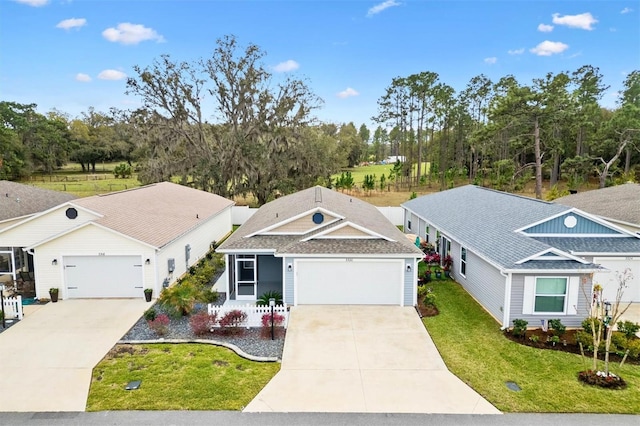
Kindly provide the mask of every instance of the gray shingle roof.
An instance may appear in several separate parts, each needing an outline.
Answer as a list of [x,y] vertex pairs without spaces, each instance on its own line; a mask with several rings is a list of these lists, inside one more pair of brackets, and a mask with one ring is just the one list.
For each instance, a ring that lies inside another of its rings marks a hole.
[[636,238],[608,238],[588,237],[582,238],[560,237],[535,237],[535,239],[543,243],[557,248],[566,252],[573,253],[640,253],[640,239]]
[[[272,250],[277,253],[300,254],[405,254],[409,256],[419,256],[423,253],[372,205],[356,198],[320,186],[316,186],[275,200],[264,205],[229,238],[219,247],[219,251],[236,250]],[[270,226],[290,219],[317,208],[321,208],[334,213],[344,218],[303,235],[258,235],[246,237]],[[336,226],[346,222],[350,222],[393,240],[344,238],[338,239],[314,239],[307,241],[301,240]]]
[[76,198],[75,196],[67,193],[44,189],[29,185],[22,184],[4,180],[0,180],[0,221],[21,217],[41,212],[58,205]]
[[190,230],[195,228],[234,203],[234,202],[218,195],[168,182],[162,182],[137,188],[75,200],[73,204],[84,207],[104,216],[94,222],[128,236],[156,247],[162,247]]
[[519,265],[518,269],[535,270],[572,270],[577,269],[592,270],[598,268],[597,264],[590,263],[584,264],[574,260],[557,260],[553,261],[549,260],[532,260]]
[[626,184],[582,192],[559,198],[554,200],[556,203],[580,209],[586,212],[606,218],[622,221],[633,224],[640,225],[640,184],[632,183],[626,183]]
[[[513,231],[569,210],[566,206],[471,185],[457,188],[417,198],[401,205],[426,219],[445,234],[456,240],[474,252],[480,254],[495,264],[506,269],[525,269],[526,266],[514,263],[556,246],[544,239],[535,239]],[[578,241],[583,238],[573,238]]]

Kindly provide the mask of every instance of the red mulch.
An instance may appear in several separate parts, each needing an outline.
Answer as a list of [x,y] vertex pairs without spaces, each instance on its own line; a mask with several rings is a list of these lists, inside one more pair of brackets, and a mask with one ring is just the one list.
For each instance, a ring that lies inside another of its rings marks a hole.
[[[539,328],[527,330],[524,337],[514,336],[510,330],[505,330],[504,335],[509,339],[517,343],[524,345],[541,349],[545,349],[580,354],[580,348],[576,341],[575,335],[578,330],[567,330],[564,335],[560,338],[560,342],[554,345],[547,339],[554,335],[551,330],[546,332]],[[614,353],[609,353],[609,360],[613,363],[620,363],[622,357]],[[640,365],[640,360],[627,357],[624,363]],[[584,355],[592,360],[593,354],[584,348]],[[600,350],[598,355],[599,359],[604,359],[604,353]],[[537,342],[532,341],[530,337],[535,335],[539,337]]]

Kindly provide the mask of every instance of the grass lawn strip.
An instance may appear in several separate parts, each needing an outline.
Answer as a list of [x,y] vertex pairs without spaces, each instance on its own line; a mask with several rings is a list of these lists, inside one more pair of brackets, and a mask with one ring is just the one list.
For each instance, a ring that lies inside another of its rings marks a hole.
[[[228,349],[209,345],[193,344],[146,344],[142,345],[117,345],[94,369],[87,404],[87,411],[121,410],[240,410],[247,405],[280,369],[280,363],[259,363],[250,361],[240,357]],[[134,380],[142,380],[139,390],[126,391],[125,387],[127,383]]]
[[[533,348],[513,342],[503,336],[496,321],[457,283],[450,281],[436,281],[429,284],[437,296],[436,301],[440,315],[422,319],[450,371],[472,387],[500,410],[505,412],[610,413],[640,413],[640,399],[637,394],[640,387],[640,368],[636,365],[625,364],[621,369],[616,363],[610,364],[611,371],[624,378],[628,385],[625,390],[610,390],[584,385],[577,380],[577,372],[591,368],[591,359],[587,353],[585,361],[578,355],[563,352]],[[505,385],[505,381],[514,381],[523,389],[519,392],[510,391]]]

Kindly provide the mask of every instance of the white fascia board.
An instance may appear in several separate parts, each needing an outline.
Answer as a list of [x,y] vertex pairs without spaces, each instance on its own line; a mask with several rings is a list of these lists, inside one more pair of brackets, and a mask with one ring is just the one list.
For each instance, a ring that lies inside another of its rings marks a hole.
[[323,254],[315,254],[305,253],[301,254],[297,253],[280,253],[273,255],[276,257],[307,258],[356,258],[393,259],[403,259],[412,258],[419,259],[423,258],[415,253],[411,254],[389,254],[385,253],[373,254],[331,253]]
[[[321,207],[316,207],[289,218],[268,226],[250,234],[247,235],[243,238],[247,238],[262,234],[273,235],[296,235],[301,233],[293,233],[289,232],[285,233],[274,233],[266,234],[271,230],[277,228],[286,224],[292,222],[312,213],[319,212],[323,213],[330,216],[335,217],[332,221],[325,223],[320,224],[310,230],[306,230],[303,234],[307,233],[320,228],[336,221],[344,219],[344,216],[338,214],[330,211]],[[260,214],[257,211],[256,214]]]
[[631,252],[627,253],[621,252],[573,252],[572,250],[571,254],[578,256],[588,256],[611,257],[635,257],[640,256],[640,252]]
[[221,250],[217,249],[214,251],[218,253],[229,254],[275,254],[275,249],[225,249]]
[[528,275],[535,274],[581,274],[588,273],[607,272],[607,268],[602,267],[598,268],[592,268],[570,269],[505,269],[501,272],[507,273]]
[[618,234],[535,234],[523,232],[527,229],[549,221],[566,214],[573,213],[584,218],[591,220],[603,226],[624,234],[623,236],[637,236],[632,232],[612,223],[609,222],[598,216],[593,215],[574,207],[567,210],[538,221],[515,230],[517,232],[527,236],[548,237],[605,237],[622,236]]
[[325,235],[331,233],[348,226],[370,235],[372,237],[355,237],[351,236],[342,238],[347,239],[351,239],[358,238],[363,239],[372,238],[379,239],[383,239],[387,241],[396,241],[391,239],[373,231],[349,221],[347,221],[335,226],[330,228],[320,233],[313,235],[301,240],[303,242],[319,238],[336,239],[340,239],[340,237],[325,237]]
[[[518,261],[514,264],[522,264],[528,261],[533,260],[573,260],[583,264],[590,263],[583,259],[563,251],[552,247],[550,248]],[[544,254],[552,253],[558,256],[550,257],[544,257]]]

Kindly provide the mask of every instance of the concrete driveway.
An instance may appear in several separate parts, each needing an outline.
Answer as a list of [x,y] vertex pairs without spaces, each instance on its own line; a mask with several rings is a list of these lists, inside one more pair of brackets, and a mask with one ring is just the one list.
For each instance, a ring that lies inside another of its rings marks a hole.
[[17,324],[0,334],[0,411],[84,411],[93,368],[113,346],[135,323],[149,305],[142,299],[88,300],[76,299],[50,303],[33,312]]
[[297,306],[291,308],[281,370],[243,411],[250,412],[346,412],[499,414],[500,412],[472,389],[448,371],[436,348],[413,307],[361,306]]

